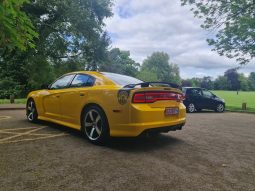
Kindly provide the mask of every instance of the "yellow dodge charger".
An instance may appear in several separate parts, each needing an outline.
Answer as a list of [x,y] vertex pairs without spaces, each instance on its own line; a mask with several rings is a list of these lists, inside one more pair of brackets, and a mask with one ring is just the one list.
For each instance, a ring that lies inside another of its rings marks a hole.
[[80,71],[63,75],[54,82],[46,89],[30,92],[27,98],[27,106],[26,108],[27,118],[30,122],[34,122],[39,119],[56,123],[76,129],[80,130],[91,142],[99,144],[104,143],[110,136],[115,137],[132,137],[137,136],[143,133],[157,133],[177,130],[181,130],[185,123],[186,109],[182,101],[183,97],[181,91],[172,84],[155,82],[144,82],[132,77],[113,73],[101,72],[96,72]]

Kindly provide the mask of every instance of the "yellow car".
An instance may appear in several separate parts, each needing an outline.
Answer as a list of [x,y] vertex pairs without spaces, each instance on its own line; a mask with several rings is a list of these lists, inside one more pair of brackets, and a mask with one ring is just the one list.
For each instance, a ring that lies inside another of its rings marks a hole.
[[132,77],[113,73],[85,71],[80,71],[63,75],[54,82],[46,89],[30,92],[27,98],[27,106],[26,108],[27,118],[30,122],[34,122],[39,119],[56,123],[76,129],[80,130],[91,142],[100,144],[105,142],[110,137],[132,137],[137,136],[143,133],[151,133],[166,132],[174,130],[181,130],[185,123],[186,109],[182,101],[182,92],[174,87],[171,83],[144,82]]

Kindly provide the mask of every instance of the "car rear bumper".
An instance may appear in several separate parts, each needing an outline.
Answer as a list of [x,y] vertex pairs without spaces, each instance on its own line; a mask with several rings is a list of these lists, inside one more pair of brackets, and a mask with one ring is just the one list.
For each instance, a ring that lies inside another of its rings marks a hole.
[[[125,116],[126,120],[126,123],[116,124],[111,124],[110,129],[110,135],[114,137],[133,137],[138,136],[144,132],[149,131],[157,131],[161,132],[175,130],[179,130],[185,124],[186,120],[186,110],[185,106],[181,103],[171,103],[167,102],[163,105],[167,105],[163,108],[160,104],[153,107],[149,105],[137,104],[139,105],[133,105],[130,109],[130,116]],[[170,107],[179,108],[179,114],[175,115],[165,116],[164,109]]]
[[110,135],[114,137],[134,137],[138,136],[143,133],[147,131],[151,131],[166,132],[170,131],[181,130],[183,125],[185,124],[186,120],[185,118],[180,118],[177,120],[165,122],[161,122],[157,121],[158,122],[142,123],[135,123],[123,124],[117,125],[119,126],[115,128],[111,128]]

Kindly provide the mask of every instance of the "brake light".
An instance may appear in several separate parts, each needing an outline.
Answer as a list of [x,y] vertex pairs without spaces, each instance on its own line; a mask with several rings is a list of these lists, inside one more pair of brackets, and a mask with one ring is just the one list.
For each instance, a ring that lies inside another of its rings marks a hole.
[[183,100],[183,95],[178,93],[172,92],[138,92],[134,94],[133,99],[133,103],[152,103],[157,101],[166,100],[174,100],[179,101],[179,102]]

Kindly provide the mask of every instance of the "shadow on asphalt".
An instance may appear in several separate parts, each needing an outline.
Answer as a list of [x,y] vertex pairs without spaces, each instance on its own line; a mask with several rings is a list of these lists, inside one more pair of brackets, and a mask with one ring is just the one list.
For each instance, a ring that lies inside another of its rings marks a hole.
[[136,152],[154,150],[158,150],[162,148],[166,147],[170,148],[184,143],[185,142],[180,139],[178,139],[170,136],[166,134],[159,134],[159,135],[151,137],[147,137],[143,136],[132,138],[111,138],[111,139],[107,145],[107,147],[116,150],[130,152]]
[[[108,142],[103,146],[101,147],[106,147],[110,149],[129,152],[144,151],[153,150],[157,150],[161,148],[183,144],[184,142],[183,140],[172,137],[166,134],[158,134],[160,135],[149,136],[149,137],[144,135],[142,136],[134,137],[130,138],[124,137],[117,137],[119,138],[114,137],[110,138]],[[40,121],[36,124],[43,125],[44,125],[59,131],[65,132],[76,138],[77,138],[88,143],[90,141],[87,141],[85,137],[82,135],[80,131],[67,127],[53,123],[44,121]]]

